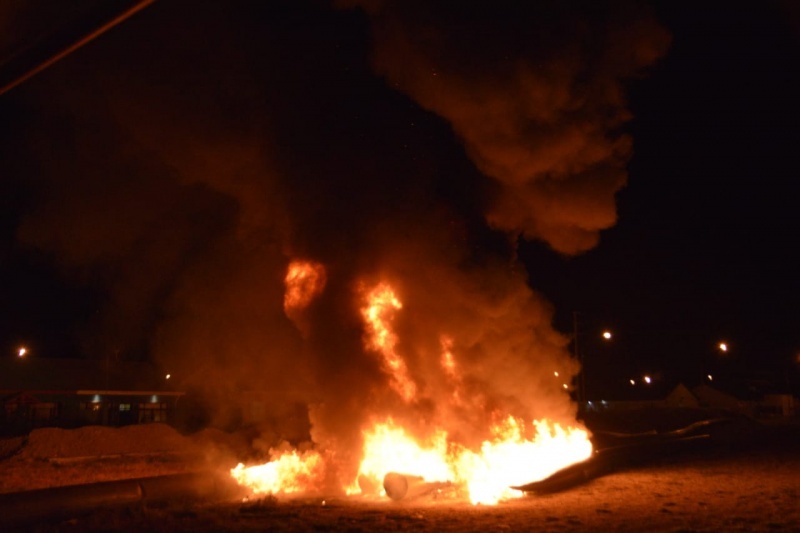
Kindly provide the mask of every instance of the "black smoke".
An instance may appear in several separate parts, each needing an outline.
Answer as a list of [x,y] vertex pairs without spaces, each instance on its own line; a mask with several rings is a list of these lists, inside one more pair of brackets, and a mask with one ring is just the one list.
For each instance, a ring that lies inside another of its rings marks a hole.
[[[511,2],[477,8],[426,2],[378,2],[352,7],[310,2],[158,2],[13,92],[2,105],[15,107],[13,140],[2,151],[29,173],[27,186],[35,200],[21,218],[16,235],[22,244],[49,253],[72,283],[102,293],[98,310],[81,329],[81,344],[87,357],[100,357],[112,350],[155,360],[184,386],[204,390],[220,404],[244,390],[270,391],[276,398],[311,405],[312,437],[321,446],[340,450],[345,469],[358,445],[360,427],[373,415],[392,415],[424,430],[445,424],[467,442],[480,438],[497,413],[572,422],[575,409],[563,387],[579,369],[567,352],[568,337],[552,329],[552,307],[529,287],[536,285],[513,255],[516,238],[542,239],[560,253],[576,253],[595,245],[599,232],[615,223],[614,194],[624,185],[631,142],[624,132],[627,118],[623,84],[662,54],[668,39],[649,14],[631,4],[597,7],[593,4],[538,3],[534,9]],[[418,388],[418,397],[409,404],[392,393],[379,358],[364,347],[358,286],[381,281],[391,282],[403,304],[394,323],[401,353]],[[304,336],[283,311],[283,280],[288,262],[298,257],[324,264],[328,281],[325,290],[304,312],[309,332]],[[442,336],[449,337],[461,376],[462,403],[450,403],[455,386],[440,366]]]

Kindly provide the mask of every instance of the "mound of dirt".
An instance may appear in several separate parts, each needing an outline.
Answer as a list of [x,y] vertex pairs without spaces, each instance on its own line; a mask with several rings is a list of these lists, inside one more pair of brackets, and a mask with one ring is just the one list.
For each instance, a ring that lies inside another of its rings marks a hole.
[[236,465],[238,455],[249,447],[250,441],[237,434],[231,434],[215,429],[208,429],[189,435],[183,435],[169,425],[153,423],[120,427],[88,426],[74,429],[44,428],[35,430],[26,436],[0,440],[0,494],[5,493],[69,485],[208,470],[225,470]]
[[31,431],[26,443],[19,453],[21,459],[45,459],[112,456],[130,454],[189,453],[196,450],[192,440],[182,435],[167,424],[154,424],[134,425],[117,428],[98,426],[88,426],[74,429],[44,428]]

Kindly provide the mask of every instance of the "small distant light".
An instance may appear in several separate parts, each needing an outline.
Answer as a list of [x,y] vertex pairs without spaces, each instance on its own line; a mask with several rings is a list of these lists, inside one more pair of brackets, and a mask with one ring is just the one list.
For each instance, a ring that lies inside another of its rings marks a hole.
[[568,389],[568,387],[569,389],[568,384],[564,384],[561,386],[565,389]]
[[94,403],[98,403],[102,400],[101,399],[100,395],[96,394],[93,397],[92,402]]
[[709,381],[713,381],[713,377],[710,373],[709,375],[708,373],[707,378]]
[[555,377],[559,377],[559,372],[557,371],[555,371],[554,374]]
[[632,386],[636,384],[634,383],[636,383],[634,379],[630,379],[629,382]]
[[166,374],[165,379],[169,380],[171,378],[171,374]]
[[609,331],[607,330],[602,333],[602,337],[607,340],[610,340],[612,337],[612,333]]
[[645,382],[645,383],[650,384],[651,382],[652,381],[650,376],[644,376],[643,378]]
[[718,347],[722,352],[726,352],[728,351],[728,347],[726,343],[724,342],[720,342],[718,346]]
[[151,403],[157,403],[158,401],[157,395],[152,395],[151,398]]
[[27,353],[27,349],[24,347],[20,347],[18,351],[18,357],[24,357]]

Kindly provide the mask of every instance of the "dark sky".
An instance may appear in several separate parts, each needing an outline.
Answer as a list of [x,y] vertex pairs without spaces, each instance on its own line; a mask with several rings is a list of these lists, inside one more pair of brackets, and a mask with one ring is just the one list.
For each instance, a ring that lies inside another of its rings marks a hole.
[[[619,330],[616,344],[596,346],[598,351],[610,359],[623,353],[638,362],[642,371],[662,370],[695,375],[705,368],[756,372],[768,369],[782,377],[788,374],[796,380],[800,353],[799,264],[794,244],[800,236],[797,202],[800,162],[797,157],[800,77],[800,36],[796,9],[783,4],[751,4],[728,10],[667,2],[658,5],[659,20],[673,33],[671,49],[645,79],[632,85],[630,94],[634,147],[629,186],[619,194],[619,224],[605,233],[598,248],[566,263],[547,260],[540,289],[557,303],[561,328],[570,327],[570,308],[585,311],[585,322]],[[715,346],[723,339],[731,349],[723,356]]]
[[[646,372],[667,380],[694,380],[719,367],[797,373],[800,335],[797,193],[800,102],[800,11],[789,2],[758,2],[721,8],[688,2],[548,3],[534,10],[509,2],[490,8],[463,9],[460,4],[346,2],[334,9],[326,2],[214,3],[161,0],[0,98],[0,273],[3,289],[0,311],[0,348],[10,358],[22,342],[38,356],[152,358],[158,353],[184,351],[201,365],[232,338],[245,339],[237,350],[249,353],[265,341],[291,350],[302,344],[280,309],[280,276],[288,257],[311,256],[349,280],[397,253],[396,270],[404,276],[415,267],[408,250],[431,238],[421,255],[464,272],[522,269],[559,333],[571,335],[577,311],[580,346],[594,377],[615,385]],[[74,14],[20,6],[0,9],[6,56]],[[176,340],[210,324],[222,329],[233,323],[231,337]],[[324,328],[311,345],[352,341]],[[254,313],[266,325],[267,337],[244,325]],[[474,281],[486,295],[504,291],[493,283]],[[319,316],[343,314],[333,298]],[[612,343],[600,343],[597,336],[606,327],[615,332]],[[346,283],[331,282],[331,292],[344,295]],[[249,300],[254,293],[271,304],[264,309]],[[724,355],[715,346],[723,339],[731,349]],[[94,2],[75,3],[90,12]]]

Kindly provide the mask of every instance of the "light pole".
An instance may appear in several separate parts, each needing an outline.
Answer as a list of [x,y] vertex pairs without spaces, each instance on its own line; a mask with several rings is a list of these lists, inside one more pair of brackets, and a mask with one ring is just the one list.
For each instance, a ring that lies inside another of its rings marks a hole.
[[[586,394],[586,384],[585,357],[579,346],[579,313],[573,310],[573,355],[581,366],[578,378],[578,402],[582,403],[587,401]],[[608,342],[613,338],[613,332],[605,328],[600,334],[601,340]]]
[[578,330],[578,311],[573,311],[573,345],[574,357],[580,364],[580,368],[578,388],[578,404],[585,402],[585,376],[584,363],[579,351]]

